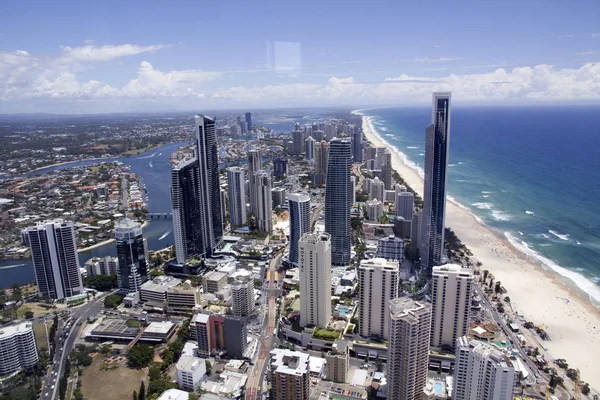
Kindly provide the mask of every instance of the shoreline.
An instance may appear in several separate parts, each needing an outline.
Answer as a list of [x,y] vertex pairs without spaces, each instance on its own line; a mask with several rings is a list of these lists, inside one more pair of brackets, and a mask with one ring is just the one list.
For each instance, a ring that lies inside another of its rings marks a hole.
[[[565,277],[553,270],[547,270],[542,267],[541,263],[513,246],[508,239],[481,222],[472,212],[454,201],[447,201],[446,226],[452,229],[463,243],[472,251],[473,257],[483,264],[481,268],[489,270],[507,290],[512,305],[525,319],[539,325],[544,325],[552,340],[542,343],[552,358],[565,358],[573,368],[580,368],[581,378],[593,387],[598,384],[593,380],[600,375],[600,368],[595,361],[600,355],[600,310],[591,303],[590,296]],[[424,182],[419,173],[403,159],[399,153],[374,130],[369,122],[369,117],[362,116],[362,125],[365,138],[375,146],[387,148],[392,155],[392,167],[416,192],[422,195]]]

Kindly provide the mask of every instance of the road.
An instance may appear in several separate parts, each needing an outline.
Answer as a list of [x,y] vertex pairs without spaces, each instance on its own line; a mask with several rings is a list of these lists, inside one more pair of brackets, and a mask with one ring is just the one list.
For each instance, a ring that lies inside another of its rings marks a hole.
[[275,343],[273,332],[276,326],[276,298],[280,295],[280,291],[277,286],[277,282],[274,281],[274,274],[280,264],[283,250],[271,260],[269,267],[270,272],[270,279],[268,283],[268,299],[267,303],[268,311],[267,316],[263,323],[263,339],[258,357],[248,380],[246,392],[246,399],[251,400],[255,400],[262,397],[262,393],[263,389],[262,385],[266,370],[269,354]]
[[[55,337],[55,350],[49,374],[42,379],[42,400],[52,400],[58,397],[58,383],[60,379],[65,360],[69,355],[77,338],[82,323],[86,321],[89,316],[96,317],[104,307],[103,302],[104,297],[111,293],[106,293],[77,308],[71,309],[71,316],[67,325],[59,318],[59,325]],[[69,329],[65,328],[69,325]]]

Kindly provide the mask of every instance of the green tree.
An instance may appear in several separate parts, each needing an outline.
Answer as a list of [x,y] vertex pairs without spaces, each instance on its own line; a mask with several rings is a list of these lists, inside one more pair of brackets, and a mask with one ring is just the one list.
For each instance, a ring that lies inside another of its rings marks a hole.
[[107,308],[116,308],[122,303],[124,296],[121,294],[111,294],[104,299],[104,306]]
[[136,391],[134,391],[132,396],[132,400],[138,400],[138,396]]
[[94,276],[90,276],[85,278],[83,283],[85,287],[92,288],[102,292],[117,288],[118,286],[117,275],[96,275]]
[[205,361],[206,371],[207,375],[210,375],[212,371],[212,365],[209,360],[207,360]]
[[145,388],[145,384],[143,380],[142,379],[140,386],[138,397],[138,400],[145,400],[146,394]]
[[32,319],[34,317],[34,313],[30,310],[29,310],[25,312],[24,315],[26,319]]
[[150,279],[153,279],[157,277],[157,276],[161,276],[165,275],[165,273],[161,271],[156,269],[152,269],[149,273]]
[[189,393],[188,398],[188,400],[198,400],[198,394],[196,393]]
[[128,357],[128,367],[139,369],[148,366],[152,361],[154,357],[154,349],[148,345],[137,343],[129,350]]

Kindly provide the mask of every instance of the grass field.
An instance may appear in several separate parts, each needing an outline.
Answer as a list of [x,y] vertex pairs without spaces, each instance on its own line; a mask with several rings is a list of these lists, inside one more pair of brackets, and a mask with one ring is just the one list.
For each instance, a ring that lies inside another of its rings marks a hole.
[[17,310],[17,316],[20,318],[24,318],[24,315],[26,311],[31,311],[34,313],[34,317],[35,317],[47,314],[57,310],[55,309],[47,309],[43,307],[40,307],[38,303],[24,303],[24,304],[20,306]]
[[33,328],[36,342],[38,349],[44,348],[49,349],[49,344],[48,346],[46,332],[44,325],[44,322],[38,322],[33,324]]
[[[134,391],[138,391],[142,379],[146,380],[147,376],[146,369],[138,370],[127,368],[125,359],[118,363],[118,367],[110,366],[111,369],[106,369],[106,365],[103,361],[103,356],[95,355],[91,366],[85,369],[81,378],[82,384],[81,390],[84,396],[89,400],[112,400],[131,399]],[[107,382],[111,385],[107,388]]]

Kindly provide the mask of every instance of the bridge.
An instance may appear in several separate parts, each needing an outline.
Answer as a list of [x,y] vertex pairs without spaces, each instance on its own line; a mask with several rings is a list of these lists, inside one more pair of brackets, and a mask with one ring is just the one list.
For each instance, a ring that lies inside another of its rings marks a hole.
[[147,215],[146,213],[146,218],[152,220],[168,220],[172,219],[172,213],[148,213]]

